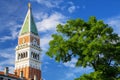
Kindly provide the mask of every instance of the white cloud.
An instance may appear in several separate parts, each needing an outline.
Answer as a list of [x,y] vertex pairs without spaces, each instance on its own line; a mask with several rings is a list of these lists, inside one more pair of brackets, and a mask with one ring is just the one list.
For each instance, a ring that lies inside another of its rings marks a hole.
[[113,17],[106,20],[107,23],[112,26],[120,26],[120,22],[119,24],[120,20],[120,16],[116,16],[118,17]]
[[63,64],[67,67],[74,68],[75,66],[76,61],[77,63],[77,59],[76,58],[72,58],[72,60],[66,63]]
[[57,7],[58,8],[60,4],[63,0],[53,0],[55,1],[49,0],[32,0],[30,1],[35,1],[39,3],[40,4],[47,6],[48,8]]
[[[78,68],[69,68],[69,70],[68,71],[64,73],[65,77],[59,80],[69,80],[74,79],[80,77],[80,75],[87,74],[94,71],[93,70],[91,67],[82,68],[84,67],[80,67]],[[79,75],[78,76],[78,74],[79,74]]]
[[65,16],[61,14],[56,12],[57,13],[54,13],[48,17],[39,22],[37,22],[38,31],[43,32],[49,30],[55,30],[55,29],[58,23],[59,24],[63,24],[63,23],[66,19],[66,17]]
[[71,58],[73,59],[69,62],[62,64],[67,67],[68,67],[69,71],[65,72],[64,76],[65,74],[65,78],[63,79],[59,79],[61,80],[65,80],[74,79],[78,77],[79,77],[79,75],[77,76],[76,74],[80,74],[81,75],[87,73],[85,74],[92,72],[93,71],[92,67],[85,67],[87,68],[79,67],[75,67],[75,63],[77,62],[77,58]]
[[7,40],[13,40],[17,38],[18,32],[16,31],[12,31],[11,34],[11,36],[2,36],[4,37],[0,38],[0,42],[3,42]]
[[74,73],[70,72],[72,73],[67,73],[66,75],[66,79],[76,78],[76,77],[75,73]]
[[73,5],[69,7],[68,10],[71,14],[72,13],[75,11],[76,7]]
[[74,5],[74,3],[70,1],[71,2],[67,2],[69,3],[67,4]]
[[15,70],[14,66],[10,66],[9,68],[9,72],[14,74],[14,68]]
[[111,26],[114,30],[114,32],[118,33],[120,36],[120,16],[118,16],[110,18],[104,21]]
[[45,56],[45,54],[48,49],[49,45],[49,41],[52,39],[50,34],[46,35],[40,39],[41,44],[40,44],[42,51],[41,55],[42,53],[41,57],[41,60],[43,60]]
[[40,12],[42,13],[35,13],[34,18],[36,18],[38,20],[46,19],[48,16],[48,14],[46,13]]
[[10,30],[10,35],[8,37],[7,35],[0,38],[0,42],[5,42],[7,40],[13,40],[17,38],[18,34],[18,30],[17,29],[21,26],[19,25],[18,25],[14,22],[11,21],[11,22],[6,25],[11,26],[6,29]]
[[52,38],[51,39],[51,35],[45,35],[45,36],[41,38],[41,45],[39,46],[41,46],[43,50],[47,50],[43,48],[48,47],[49,42]]
[[67,3],[71,6],[68,7],[68,12],[71,13],[75,12],[75,10],[80,8],[77,4],[76,6],[73,2],[69,2]]
[[6,58],[6,59],[0,62],[0,70],[2,70],[2,72],[5,67],[9,67],[11,69],[9,69],[11,74],[12,73],[13,73],[14,68],[14,64],[15,56],[14,48],[10,48],[6,49],[0,50],[1,54],[0,52],[0,58]]

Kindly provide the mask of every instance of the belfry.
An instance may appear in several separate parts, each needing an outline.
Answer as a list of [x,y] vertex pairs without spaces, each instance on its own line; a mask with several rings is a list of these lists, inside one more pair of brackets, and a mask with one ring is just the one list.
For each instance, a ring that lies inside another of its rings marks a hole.
[[15,65],[15,75],[19,76],[20,77],[24,78],[24,80],[41,80],[41,73],[40,64],[41,66],[40,60],[40,56],[41,52],[40,54],[41,49],[40,46],[40,39],[37,29],[36,25],[34,21],[34,19],[32,13],[31,5],[32,4],[28,3],[28,11],[26,15],[25,19],[20,32],[18,38],[18,45],[16,47]]

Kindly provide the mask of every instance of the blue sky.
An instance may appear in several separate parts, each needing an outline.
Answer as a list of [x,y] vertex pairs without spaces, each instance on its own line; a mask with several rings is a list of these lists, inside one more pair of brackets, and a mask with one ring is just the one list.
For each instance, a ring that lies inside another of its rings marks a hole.
[[58,63],[56,62],[52,59],[48,57],[45,53],[49,47],[48,43],[52,38],[51,39],[51,34],[56,33],[56,25],[60,23],[63,24],[68,20],[71,19],[81,18],[87,21],[90,16],[96,16],[98,20],[105,20],[103,21],[113,27],[114,31],[115,32],[119,34],[120,34],[120,0],[74,0],[0,0],[0,71],[2,71],[6,65],[10,67],[10,72],[13,72],[14,68],[15,50],[15,48],[17,44],[18,33],[19,33],[21,26],[24,20],[25,16],[27,12],[27,3],[30,1],[32,5],[32,10],[37,27],[39,32],[41,43],[41,47],[43,51],[41,52],[42,70],[42,76],[44,80],[72,80],[77,77],[85,73],[89,73],[89,72],[93,71],[91,67],[83,68],[81,67],[75,68],[75,65],[74,65],[77,60],[74,57],[71,62],[63,63]]

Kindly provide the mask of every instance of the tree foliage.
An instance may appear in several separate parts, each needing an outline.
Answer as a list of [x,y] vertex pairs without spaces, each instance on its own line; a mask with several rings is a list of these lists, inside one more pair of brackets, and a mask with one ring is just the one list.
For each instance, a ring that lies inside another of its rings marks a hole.
[[57,33],[52,35],[53,38],[54,39],[49,42],[50,47],[47,53],[48,56],[55,58],[56,61],[61,62],[59,61],[66,62],[71,61],[72,58],[77,58],[76,67],[80,67],[81,66],[85,67],[89,66],[93,68],[95,72],[89,73],[91,74],[86,74],[75,80],[115,80],[120,77],[120,39],[118,35],[114,33],[112,28],[107,24],[105,24],[102,20],[98,20],[94,17],[90,17],[88,21],[85,21],[81,19],[72,20],[68,20],[66,24],[62,25],[62,24],[57,25]]

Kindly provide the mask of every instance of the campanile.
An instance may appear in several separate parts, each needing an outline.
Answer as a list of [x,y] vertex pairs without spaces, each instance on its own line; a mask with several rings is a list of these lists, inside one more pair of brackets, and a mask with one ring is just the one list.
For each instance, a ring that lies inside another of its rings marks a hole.
[[[18,37],[18,45],[16,47],[15,65],[15,74],[20,77],[22,77],[26,80],[41,80],[41,73],[40,64],[41,66],[40,59],[40,50],[41,52],[40,43],[40,39],[37,29],[36,25],[34,21],[34,19],[32,13],[31,5],[32,4],[28,3],[28,11],[27,13],[21,29]],[[24,76],[19,76],[22,74]]]

